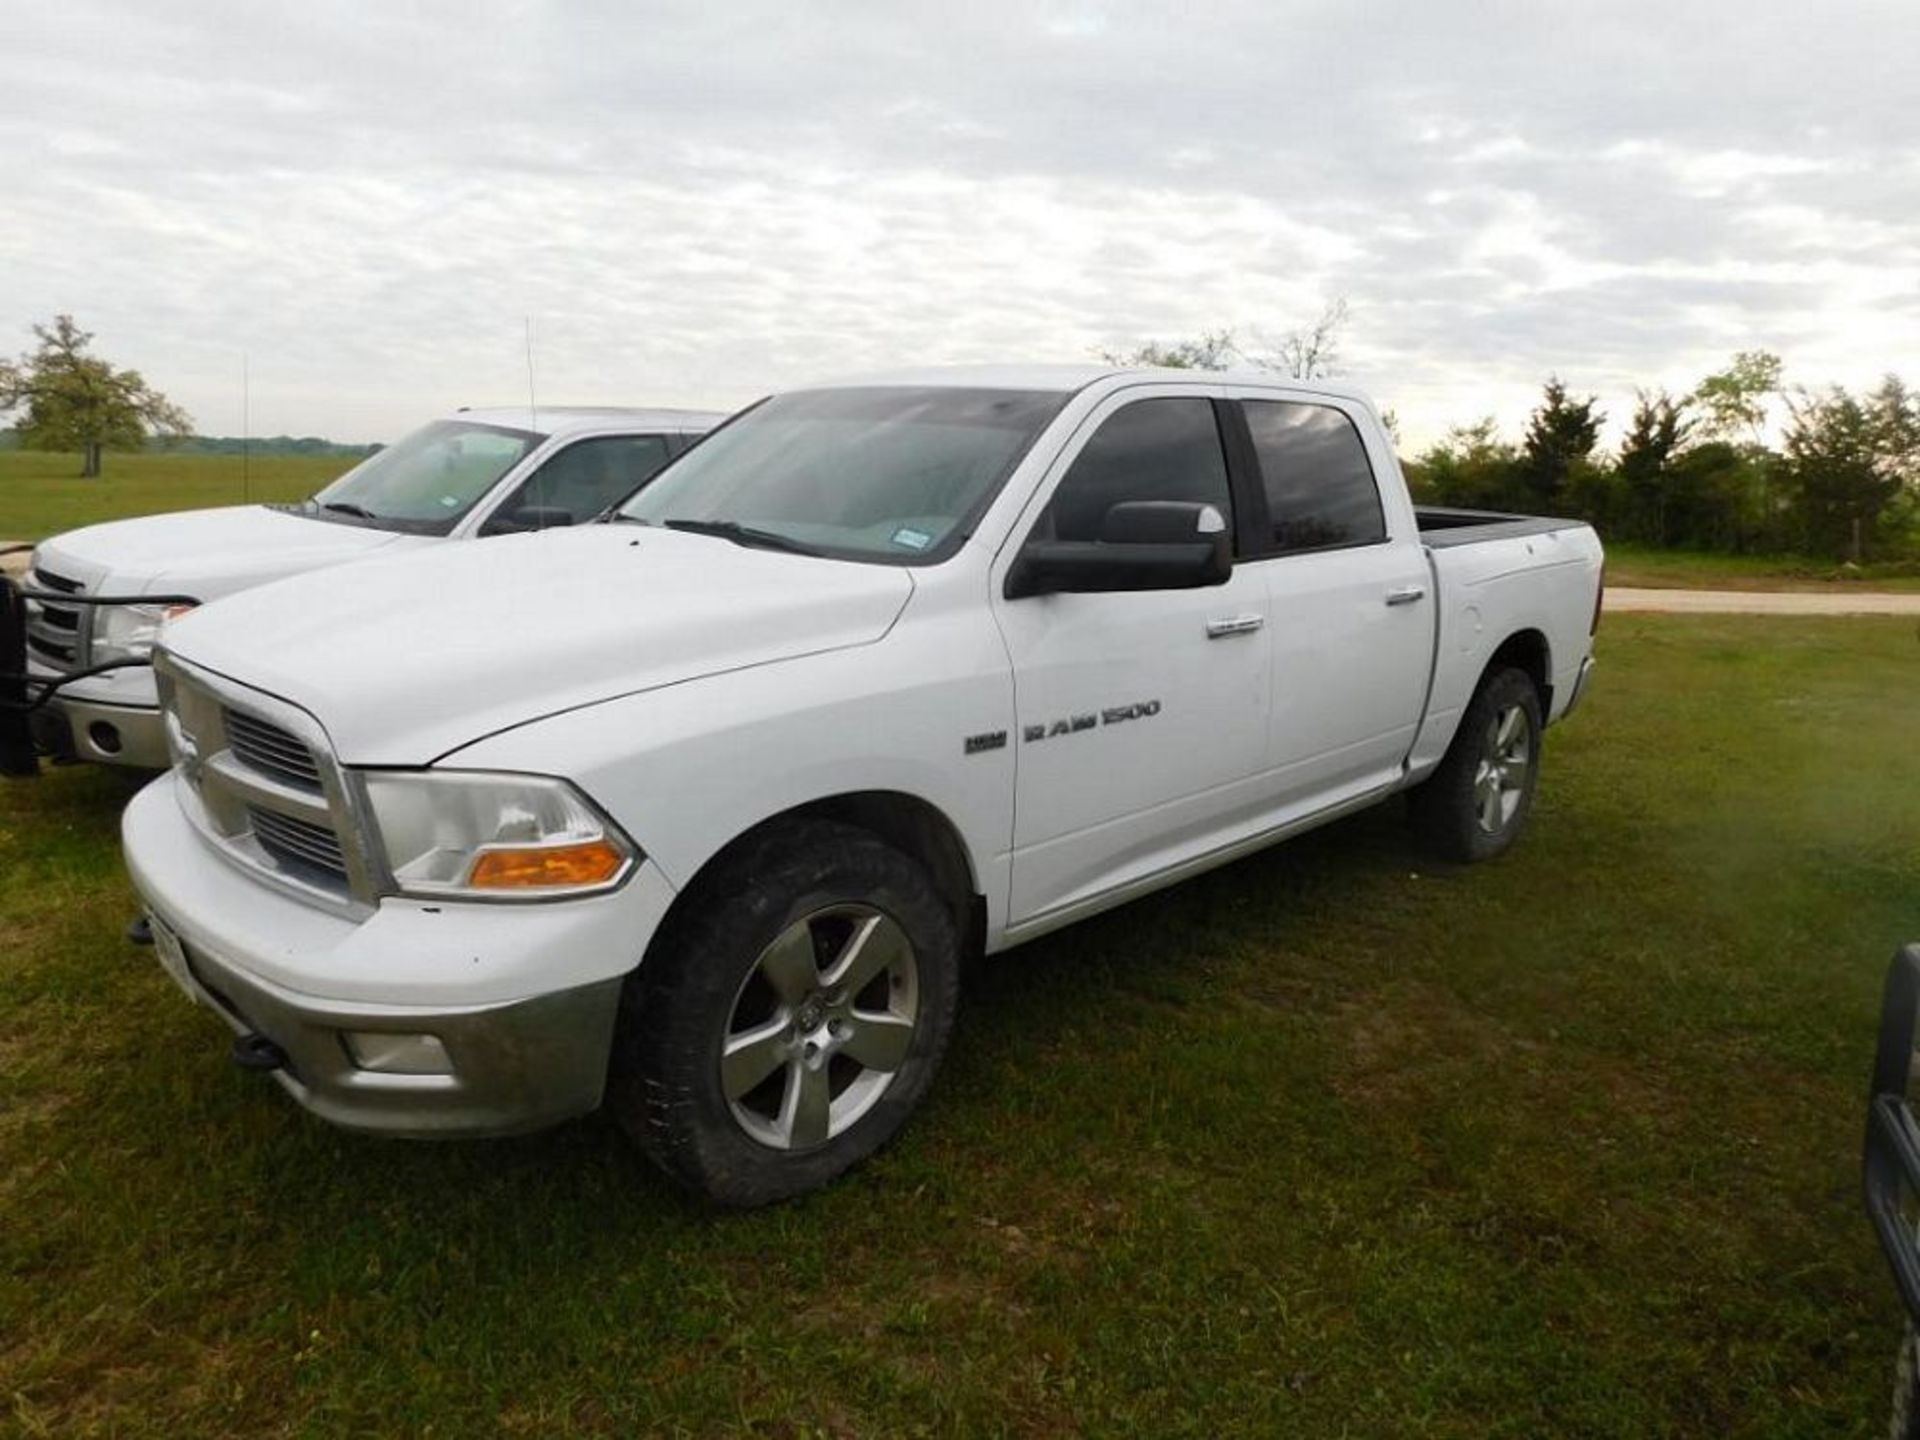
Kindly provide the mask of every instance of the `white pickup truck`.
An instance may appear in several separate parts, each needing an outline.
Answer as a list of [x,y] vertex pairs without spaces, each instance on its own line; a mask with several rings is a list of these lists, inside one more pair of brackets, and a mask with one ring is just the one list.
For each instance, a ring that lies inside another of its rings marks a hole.
[[724,1205],[768,1202],[829,1181],[894,1135],[927,1090],[954,1024],[963,954],[1002,950],[1405,790],[1429,838],[1458,861],[1499,854],[1527,822],[1546,725],[1571,710],[1587,682],[1601,589],[1601,545],[1582,523],[1415,510],[1374,408],[1344,387],[1187,372],[1015,368],[921,372],[775,395],[719,428],[602,524],[291,580],[212,605],[169,627],[157,657],[176,767],[128,806],[124,850],[169,972],[237,1031],[236,1053],[329,1121],[406,1135],[519,1131],[606,1105],[670,1175]]
[[[572,524],[592,518],[627,496],[723,417],[703,411],[557,408],[463,411],[433,422],[378,452],[301,504],[238,506],[138,518],[88,527],[47,540],[35,550],[27,584],[48,596],[175,596],[208,601],[297,573],[458,540]],[[129,666],[74,680],[35,714],[36,740],[50,754],[142,769],[162,769],[168,764],[154,677],[145,666]],[[26,639],[29,674],[38,681],[150,655],[156,632],[179,607],[165,603],[100,607],[48,598],[29,608]]]

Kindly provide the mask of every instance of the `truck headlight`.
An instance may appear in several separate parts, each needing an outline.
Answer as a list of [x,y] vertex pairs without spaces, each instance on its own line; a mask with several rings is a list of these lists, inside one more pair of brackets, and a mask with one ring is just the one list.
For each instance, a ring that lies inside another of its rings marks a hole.
[[94,664],[127,659],[142,660],[150,659],[153,647],[165,624],[194,607],[174,604],[99,605],[94,616],[91,658]]
[[627,877],[640,852],[616,826],[566,781],[538,776],[450,771],[366,771],[360,775],[388,869],[400,894],[429,898],[478,898],[536,900],[597,893],[614,888]]

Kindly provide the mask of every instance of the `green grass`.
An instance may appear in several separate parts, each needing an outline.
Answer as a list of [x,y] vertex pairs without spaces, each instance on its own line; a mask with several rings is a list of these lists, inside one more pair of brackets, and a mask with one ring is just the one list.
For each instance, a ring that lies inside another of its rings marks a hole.
[[1510,857],[1469,871],[1430,865],[1388,809],[1362,816],[982,965],[934,1100],[893,1150],[834,1190],[770,1212],[718,1218],[684,1204],[597,1118],[518,1142],[411,1145],[338,1134],[226,1062],[227,1032],[118,937],[133,908],[114,850],[123,781],[71,770],[0,790],[0,1422],[22,1435],[397,1434],[1781,1436],[1879,1434],[1900,1318],[1858,1200],[1858,1145],[1882,968],[1898,942],[1920,935],[1920,650],[1912,621],[1614,617],[1603,630],[1601,678],[1584,712],[1552,735],[1534,828]]
[[119,518],[186,509],[266,501],[287,501],[307,497],[357,462],[350,458],[290,456],[253,458],[244,469],[239,457],[164,453],[108,454],[100,479],[81,479],[79,456],[14,450],[0,453],[0,540],[37,541],[81,526]]
[[1607,583],[1629,587],[1829,592],[1839,589],[1920,591],[1920,560],[1888,561],[1854,567],[1797,555],[1740,555],[1660,549],[1625,543],[1607,542]]

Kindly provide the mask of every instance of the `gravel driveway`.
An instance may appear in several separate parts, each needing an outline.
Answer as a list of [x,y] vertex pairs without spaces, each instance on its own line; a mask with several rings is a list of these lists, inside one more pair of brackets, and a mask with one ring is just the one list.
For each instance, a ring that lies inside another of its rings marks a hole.
[[1646,612],[1708,614],[1839,615],[1920,615],[1920,593],[1853,592],[1837,593],[1766,592],[1715,590],[1649,589],[1608,587],[1605,596],[1605,610],[1616,612]]

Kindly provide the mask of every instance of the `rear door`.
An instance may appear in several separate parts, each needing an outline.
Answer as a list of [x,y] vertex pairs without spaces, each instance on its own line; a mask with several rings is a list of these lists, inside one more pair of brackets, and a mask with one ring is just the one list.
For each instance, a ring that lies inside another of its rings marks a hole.
[[1207,848],[1211,836],[1258,806],[1250,788],[1265,756],[1271,655],[1264,633],[1268,602],[1259,569],[1238,567],[1226,585],[1199,589],[1004,598],[1004,576],[1027,539],[1092,540],[1111,505],[1136,500],[1199,501],[1216,507],[1230,526],[1239,510],[1218,423],[1224,405],[1192,387],[1157,386],[1124,390],[1095,410],[1063,452],[993,571],[993,602],[1015,675],[1017,781],[1010,925],[1044,921]]
[[1285,808],[1317,808],[1397,778],[1422,716],[1433,656],[1435,604],[1427,559],[1403,497],[1380,486],[1392,459],[1368,444],[1378,427],[1361,407],[1332,397],[1244,390],[1234,392],[1267,509],[1260,551],[1270,599],[1271,713],[1266,762],[1272,798]]

